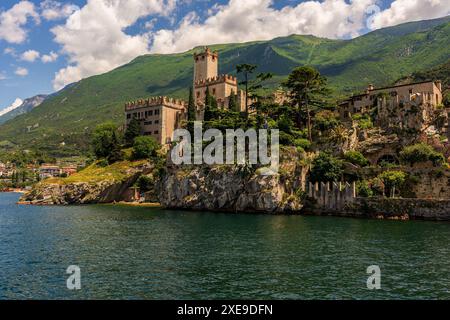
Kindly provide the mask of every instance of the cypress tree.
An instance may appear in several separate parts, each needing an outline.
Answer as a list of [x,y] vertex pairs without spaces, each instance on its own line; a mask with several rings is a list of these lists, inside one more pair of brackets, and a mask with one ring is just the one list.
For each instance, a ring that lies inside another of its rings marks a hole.
[[238,106],[237,103],[237,97],[233,89],[231,92],[231,94],[229,100],[229,110],[235,112],[233,111],[238,112],[240,111]]
[[[205,108],[204,117],[204,121],[210,121],[213,119],[212,106],[213,98],[210,93],[209,91],[209,87],[208,86],[206,90],[205,103]],[[217,106],[217,103],[216,104]]]
[[141,129],[140,122],[134,116],[132,120],[131,120],[129,125],[128,125],[124,136],[125,140],[126,146],[130,147],[133,145],[134,141],[135,138],[141,135]]
[[193,90],[192,86],[190,89],[188,105],[188,121],[195,121],[196,119],[196,108],[194,96]]
[[113,134],[111,144],[111,149],[110,153],[108,157],[108,162],[111,164],[123,160],[123,154],[121,150],[121,146],[120,141],[117,135],[116,131],[114,131]]

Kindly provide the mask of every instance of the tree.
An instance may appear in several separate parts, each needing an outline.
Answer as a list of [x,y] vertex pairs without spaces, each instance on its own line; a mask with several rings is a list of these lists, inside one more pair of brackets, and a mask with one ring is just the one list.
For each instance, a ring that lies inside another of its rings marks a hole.
[[116,162],[122,161],[124,157],[121,146],[120,141],[120,140],[116,131],[114,131],[113,134],[111,142],[111,149],[109,154],[107,158],[109,164],[112,164]]
[[404,172],[400,171],[387,171],[379,175],[379,179],[381,179],[385,185],[385,186],[389,191],[390,189],[391,197],[394,198],[395,197],[396,189],[400,187],[405,183],[406,179],[406,175]]
[[323,99],[320,99],[328,92],[327,85],[327,80],[316,70],[314,68],[305,66],[294,69],[287,79],[283,84],[289,91],[289,95],[292,102],[292,106],[296,109],[297,119],[297,125],[300,129],[301,123],[301,113],[302,111],[306,113],[307,121],[308,137],[311,142],[312,139],[311,108],[321,108],[324,103]]
[[273,77],[273,73],[261,73],[256,76],[256,79],[252,80],[250,78],[252,74],[256,71],[257,67],[256,65],[246,64],[241,64],[237,66],[237,74],[243,74],[244,80],[239,83],[245,85],[245,112],[247,119],[249,114],[249,100],[254,99],[259,99],[258,93],[263,87],[263,83]]
[[321,152],[317,158],[312,162],[312,169],[310,175],[310,180],[313,182],[336,182],[341,180],[343,172],[343,162],[337,158],[336,158],[327,152]]
[[133,145],[134,141],[135,138],[141,135],[141,126],[139,120],[134,117],[133,117],[128,126],[127,127],[124,137],[126,145],[130,147]]
[[116,126],[112,123],[108,122],[100,125],[96,128],[93,134],[92,143],[92,148],[95,155],[97,159],[108,158],[112,149],[114,148],[114,134],[116,130]]
[[218,108],[216,99],[210,94],[209,87],[206,89],[205,104],[204,121],[210,121],[214,119],[214,116],[217,111]]
[[239,64],[241,65],[237,65],[237,73],[240,74],[242,73],[244,77],[244,80],[240,83],[245,85],[245,112],[247,117],[248,117],[249,111],[249,106],[248,102],[249,98],[249,79],[250,75],[254,73],[257,68],[257,66],[256,65],[246,64]]
[[188,107],[188,121],[196,121],[196,106],[194,96],[193,89],[191,86],[189,94]]
[[142,137],[137,137],[134,142],[132,155],[135,160],[146,159],[157,156],[157,152],[160,148],[159,144],[157,142],[153,137],[145,136],[140,136]]
[[237,97],[234,91],[235,90],[232,90],[229,99],[229,108],[227,108],[231,111],[239,112],[240,110],[240,109],[237,103]]

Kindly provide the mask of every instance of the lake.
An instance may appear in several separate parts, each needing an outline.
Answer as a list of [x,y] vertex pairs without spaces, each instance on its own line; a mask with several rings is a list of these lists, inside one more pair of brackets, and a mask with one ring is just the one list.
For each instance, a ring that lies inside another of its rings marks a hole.
[[[432,299],[450,299],[450,223],[381,221],[323,217],[277,216],[171,211],[149,208],[101,205],[72,207],[37,207],[16,205],[19,194],[0,194],[0,299]],[[72,265],[80,266],[82,290],[68,291],[66,269]],[[381,290],[368,290],[366,284],[368,277],[367,268],[377,264],[381,270]]]

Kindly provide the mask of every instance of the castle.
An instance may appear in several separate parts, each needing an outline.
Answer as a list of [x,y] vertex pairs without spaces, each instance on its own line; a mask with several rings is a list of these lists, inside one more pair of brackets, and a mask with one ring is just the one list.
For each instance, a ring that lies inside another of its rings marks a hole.
[[238,88],[238,83],[237,78],[230,75],[222,74],[218,75],[219,56],[217,52],[212,52],[208,47],[203,52],[194,54],[194,82],[193,84],[196,104],[200,110],[204,107],[207,89],[216,100],[219,108],[223,108],[227,109],[229,106],[231,96],[235,94],[238,107],[243,111],[245,107],[245,93]]
[[[188,104],[186,101],[165,97],[155,97],[147,99],[143,99],[126,103],[125,106],[126,126],[128,126],[133,118],[138,120],[141,125],[141,134],[154,137],[161,145],[166,145],[171,143],[174,131],[181,126],[182,122],[187,119],[187,112]],[[235,95],[238,108],[242,111],[245,109],[245,93],[238,88],[238,83],[237,78],[226,74],[218,75],[218,66],[219,56],[217,52],[212,52],[209,48],[205,48],[203,52],[194,54],[194,76],[193,80],[194,98],[197,110],[196,114],[197,120],[202,120],[204,112],[204,104],[207,90],[216,99],[218,107],[228,109],[230,102],[230,98]]]
[[[351,122],[355,115],[362,115],[371,116],[375,121],[377,126],[387,129],[391,128],[410,129],[421,131],[432,127],[430,125],[436,117],[437,113],[441,113],[439,108],[443,103],[442,85],[440,81],[429,81],[423,82],[393,86],[392,87],[376,88],[371,84],[363,94],[355,95],[344,101],[339,106],[340,118],[345,122]],[[449,115],[444,114],[445,118]],[[442,113],[445,113],[442,107]]]

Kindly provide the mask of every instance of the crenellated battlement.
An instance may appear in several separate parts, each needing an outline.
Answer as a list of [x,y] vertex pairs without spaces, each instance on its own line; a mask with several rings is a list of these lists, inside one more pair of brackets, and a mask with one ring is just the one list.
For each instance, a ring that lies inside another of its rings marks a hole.
[[238,81],[236,77],[229,75],[223,74],[216,77],[206,79],[197,81],[195,82],[195,86],[197,87],[208,86],[225,82],[227,82],[231,84],[236,85],[238,84]]
[[203,51],[199,53],[195,52],[194,55],[194,59],[198,59],[199,58],[208,56],[212,56],[216,58],[218,58],[218,52],[216,51],[210,51],[212,50],[208,47],[204,47],[204,49]]
[[125,105],[125,110],[127,111],[136,109],[144,107],[161,106],[161,105],[174,108],[183,110],[187,107],[187,102],[183,100],[179,99],[172,98],[165,96],[159,96],[157,97],[153,97],[145,99],[141,99],[134,101],[127,102]]

